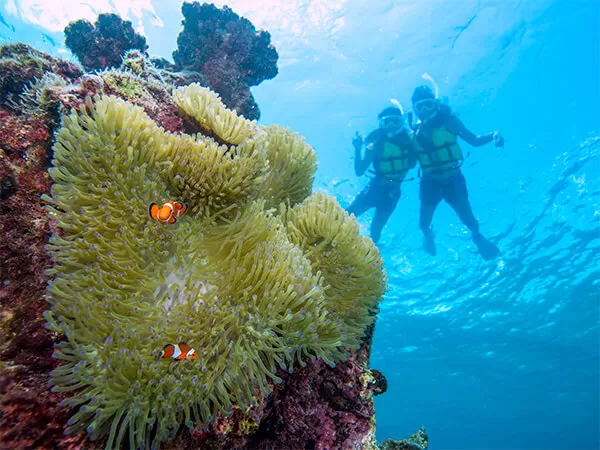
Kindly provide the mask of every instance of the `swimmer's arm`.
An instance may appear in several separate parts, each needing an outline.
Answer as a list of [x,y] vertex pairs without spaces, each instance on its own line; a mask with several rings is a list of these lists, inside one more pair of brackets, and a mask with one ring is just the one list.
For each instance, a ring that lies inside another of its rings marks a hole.
[[408,156],[408,166],[410,170],[415,167],[417,163],[418,159],[418,155],[420,147],[414,132],[411,132],[409,137]]
[[485,145],[493,141],[493,133],[482,135],[476,135],[466,128],[466,127],[461,120],[454,116],[452,116],[448,123],[448,127],[453,133],[457,135],[470,145],[477,147]]
[[362,176],[366,171],[370,165],[373,161],[373,152],[374,142],[368,142],[365,147],[364,158],[362,155],[362,146],[355,145],[355,153],[354,168],[356,176]]

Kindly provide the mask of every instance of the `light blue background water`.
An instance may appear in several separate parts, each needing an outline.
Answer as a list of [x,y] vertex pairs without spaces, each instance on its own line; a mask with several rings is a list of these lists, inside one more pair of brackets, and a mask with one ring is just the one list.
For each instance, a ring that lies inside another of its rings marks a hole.
[[[479,134],[500,129],[507,141],[502,152],[490,146],[473,149],[464,167],[473,207],[484,232],[501,246],[502,257],[486,264],[476,253],[464,227],[446,204],[439,208],[434,221],[439,253],[435,259],[422,253],[418,227],[418,182],[404,184],[402,200],[382,236],[381,249],[390,281],[378,320],[371,363],[388,377],[389,391],[376,399],[378,439],[408,435],[424,424],[428,429],[432,449],[599,449],[600,241],[600,2],[593,0],[420,0],[359,2],[291,1],[227,2],[236,11],[271,32],[280,55],[279,76],[252,89],[262,111],[262,123],[281,123],[304,135],[315,148],[320,162],[315,188],[335,195],[345,207],[367,182],[353,176],[351,138],[357,130],[365,134],[376,125],[376,115],[394,96],[408,107],[410,94],[425,72],[436,78],[440,90],[470,129]],[[50,1],[36,10],[30,1],[10,0],[0,11],[16,31],[0,24],[0,39],[25,41],[59,54],[62,37],[50,20]],[[165,26],[157,27],[152,13],[130,10],[130,17],[144,28],[152,54],[170,57],[181,21],[178,2],[145,1]],[[359,219],[366,234],[371,217],[367,214]],[[56,41],[56,48],[40,35],[46,32]]]

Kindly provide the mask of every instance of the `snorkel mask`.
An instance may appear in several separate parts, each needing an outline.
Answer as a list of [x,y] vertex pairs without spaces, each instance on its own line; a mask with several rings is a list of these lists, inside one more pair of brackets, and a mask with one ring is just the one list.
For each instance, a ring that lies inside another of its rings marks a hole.
[[385,108],[378,116],[380,129],[390,135],[397,134],[402,130],[405,122],[405,118],[403,109],[400,103],[396,99],[391,99],[391,101],[394,106]]
[[413,109],[418,118],[423,121],[427,120],[435,116],[437,112],[438,105],[436,99],[423,99],[413,103]]
[[429,86],[425,85],[418,86],[414,91],[412,97],[412,104],[413,110],[416,115],[421,121],[425,121],[435,117],[438,111],[439,103],[439,94],[438,87],[433,78],[427,74],[423,74],[422,78],[428,80],[433,85],[434,91]]
[[402,127],[404,123],[404,116],[396,115],[392,115],[388,116],[383,116],[379,118],[379,125],[381,129],[388,130],[393,130],[398,129]]

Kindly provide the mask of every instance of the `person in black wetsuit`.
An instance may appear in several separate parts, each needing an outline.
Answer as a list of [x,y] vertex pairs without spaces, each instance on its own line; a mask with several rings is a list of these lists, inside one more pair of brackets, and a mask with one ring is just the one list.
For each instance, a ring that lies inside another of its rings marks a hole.
[[[363,175],[372,164],[374,176],[368,185],[356,198],[347,209],[348,213],[359,216],[371,208],[375,208],[375,213],[371,224],[370,233],[372,240],[377,243],[384,227],[395,209],[401,194],[401,184],[409,170],[416,166],[416,150],[414,146],[414,137],[404,127],[405,118],[401,108],[395,106],[386,108],[378,114],[379,128],[372,131],[364,141],[358,132],[353,140],[355,151],[355,159],[354,168],[357,176]],[[363,145],[365,148],[364,157],[362,153]]]
[[444,199],[455,211],[461,220],[472,232],[472,238],[484,260],[494,259],[499,252],[498,248],[480,233],[479,224],[472,211],[465,180],[460,168],[464,160],[461,148],[457,141],[459,137],[472,146],[479,147],[493,141],[498,148],[504,146],[504,140],[497,131],[484,135],[475,135],[454,115],[448,106],[441,104],[428,86],[422,85],[415,89],[411,98],[413,110],[419,121],[414,129],[418,158],[422,172],[420,187],[420,227],[424,235],[423,247],[426,252],[432,255],[437,254],[431,224],[435,210],[440,201]]

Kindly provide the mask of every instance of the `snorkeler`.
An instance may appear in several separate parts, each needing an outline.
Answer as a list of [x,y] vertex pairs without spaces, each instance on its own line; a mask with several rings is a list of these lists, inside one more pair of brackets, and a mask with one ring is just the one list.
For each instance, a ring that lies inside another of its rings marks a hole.
[[[360,192],[353,202],[347,209],[348,213],[359,216],[371,208],[376,208],[370,231],[371,238],[375,243],[379,240],[382,230],[395,209],[401,194],[401,184],[407,174],[408,170],[416,166],[416,153],[412,136],[404,126],[405,120],[404,113],[400,104],[393,100],[394,105],[384,109],[378,114],[379,127],[371,132],[364,141],[358,132],[353,140],[355,155],[354,169],[357,176],[362,176],[372,163],[374,175],[366,188]],[[362,154],[363,145],[365,147],[364,158]]]
[[432,255],[437,254],[431,224],[435,210],[440,201],[444,199],[455,211],[461,220],[472,232],[472,238],[484,260],[494,259],[499,252],[498,248],[480,233],[479,224],[472,211],[468,196],[467,186],[461,168],[464,158],[461,148],[457,141],[458,136],[472,146],[479,147],[493,141],[498,148],[504,146],[504,140],[497,131],[484,135],[476,136],[455,116],[447,105],[442,104],[429,86],[423,85],[416,87],[412,96],[412,108],[419,121],[414,128],[417,145],[417,153],[422,172],[420,183],[420,228],[424,235],[423,247],[426,252]]

